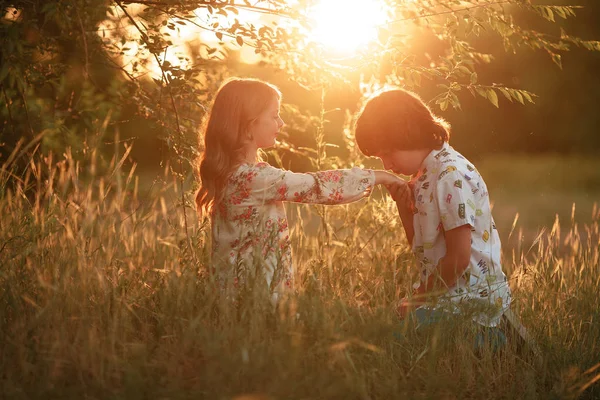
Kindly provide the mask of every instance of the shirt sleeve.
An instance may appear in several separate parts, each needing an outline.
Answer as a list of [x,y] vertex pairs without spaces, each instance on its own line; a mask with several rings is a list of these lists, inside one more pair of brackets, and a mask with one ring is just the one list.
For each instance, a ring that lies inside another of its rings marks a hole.
[[266,203],[276,201],[284,201],[317,204],[341,204],[353,202],[362,199],[370,194],[375,182],[375,175],[373,171],[360,168],[344,169],[317,172],[313,173],[296,173],[277,168],[265,163],[261,163],[257,165],[259,172],[254,182],[253,189],[253,195],[257,201]]
[[446,231],[468,224],[473,228],[475,227],[476,205],[469,177],[464,175],[453,166],[449,166],[439,174],[436,190],[436,200],[439,208],[442,224],[445,231]]

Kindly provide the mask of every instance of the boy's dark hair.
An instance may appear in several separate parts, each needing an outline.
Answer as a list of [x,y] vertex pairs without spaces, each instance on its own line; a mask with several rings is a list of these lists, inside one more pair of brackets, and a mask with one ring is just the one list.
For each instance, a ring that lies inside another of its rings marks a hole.
[[370,156],[390,150],[413,150],[425,148],[435,149],[441,147],[443,143],[449,141],[450,132],[448,123],[441,118],[434,115],[429,108],[416,94],[400,89],[390,89],[379,92],[369,99],[363,108],[355,124],[355,137],[359,148],[365,155]]

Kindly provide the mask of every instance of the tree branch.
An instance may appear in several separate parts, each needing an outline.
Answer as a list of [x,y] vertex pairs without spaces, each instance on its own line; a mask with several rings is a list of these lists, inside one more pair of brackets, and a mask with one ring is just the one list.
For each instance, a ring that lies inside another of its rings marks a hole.
[[9,120],[13,134],[15,133],[15,129],[14,122],[12,114],[8,97],[6,93],[6,91],[3,85],[0,85],[1,88],[5,99],[7,111],[8,111]]
[[[195,8],[206,8],[211,7],[220,9],[222,8],[229,7],[246,10],[259,13],[282,16],[290,18],[294,16],[290,13],[284,12],[280,10],[243,4],[235,4],[212,1],[191,1],[189,5]],[[164,1],[144,0],[121,0],[116,3],[129,4],[138,4],[155,7],[155,6],[162,7],[174,7],[178,5]]]
[[75,9],[77,16],[80,28],[82,33],[82,37],[84,45],[85,56],[84,71],[85,78],[86,80],[90,78],[89,69],[89,61],[88,46],[86,37],[86,33],[84,29],[81,17],[79,11],[78,7],[75,7]]
[[[182,148],[183,133],[181,130],[179,115],[172,92],[170,87],[169,82],[163,67],[157,54],[151,51],[161,71],[162,78],[168,91],[175,116],[176,124],[178,135],[180,152]],[[189,248],[192,249],[192,244],[188,226],[183,174],[183,163],[180,155],[177,153],[181,176],[179,181],[180,185],[181,197],[185,232]],[[120,0],[117,0],[117,3],[129,20],[140,33],[143,41],[149,48],[148,38],[147,34],[143,32],[137,23],[127,11]],[[193,256],[195,261],[195,253],[192,251]],[[166,57],[166,48],[165,50],[165,59]]]
[[448,14],[453,14],[458,12],[471,10],[473,9],[489,7],[489,6],[505,4],[514,2],[510,0],[500,0],[502,1],[489,2],[484,4],[480,4],[462,8],[454,9],[427,14],[420,15],[412,17],[390,21],[383,24],[381,26],[394,24],[395,23],[408,21],[415,20],[443,15]]

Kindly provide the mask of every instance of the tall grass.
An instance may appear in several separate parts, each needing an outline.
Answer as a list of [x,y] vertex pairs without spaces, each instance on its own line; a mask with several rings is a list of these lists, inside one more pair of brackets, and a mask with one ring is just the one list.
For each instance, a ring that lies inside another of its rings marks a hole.
[[67,154],[58,162],[50,157],[31,159],[25,172],[17,176],[8,162],[2,167],[0,182],[0,387],[5,398],[166,398],[247,399],[333,398],[350,399],[431,398],[598,398],[600,391],[594,384],[600,377],[600,289],[599,234],[600,210],[595,209],[591,224],[585,226],[557,224],[540,234],[534,246],[506,257],[516,310],[542,349],[541,360],[512,341],[499,353],[473,351],[473,335],[467,323],[426,330],[398,322],[393,311],[394,301],[407,292],[416,273],[393,204],[383,195],[356,204],[330,208],[316,232],[308,234],[303,216],[316,214],[311,207],[290,205],[300,211],[292,226],[298,292],[275,312],[252,295],[236,307],[220,297],[211,284],[208,225],[190,219],[191,231],[184,232],[179,187],[166,175],[141,194],[134,167],[124,172],[122,159],[113,159],[106,171],[99,173],[94,159],[83,166]]

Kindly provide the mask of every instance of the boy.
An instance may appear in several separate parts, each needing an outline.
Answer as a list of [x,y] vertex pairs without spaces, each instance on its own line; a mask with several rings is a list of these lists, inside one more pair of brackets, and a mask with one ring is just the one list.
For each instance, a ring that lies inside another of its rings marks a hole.
[[468,314],[478,324],[488,327],[497,327],[505,310],[509,310],[511,293],[500,263],[501,244],[491,213],[488,192],[482,177],[471,163],[449,145],[449,129],[446,122],[432,114],[431,110],[414,94],[398,88],[378,93],[367,102],[356,123],[356,142],[365,155],[381,158],[386,169],[413,177],[408,184],[389,188],[398,208],[408,240],[421,267],[420,283],[415,284],[415,292],[411,299],[405,298],[400,301],[397,311],[401,318],[414,308],[419,307],[418,311],[445,310],[451,314],[458,313]]

